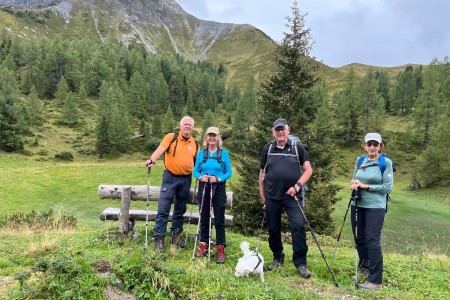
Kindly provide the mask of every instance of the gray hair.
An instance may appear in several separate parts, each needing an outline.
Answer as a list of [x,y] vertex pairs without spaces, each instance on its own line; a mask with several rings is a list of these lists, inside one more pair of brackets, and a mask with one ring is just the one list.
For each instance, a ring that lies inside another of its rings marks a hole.
[[195,125],[195,122],[193,118],[189,116],[184,116],[180,121],[180,125],[183,125],[184,121],[188,120],[192,120],[193,126]]

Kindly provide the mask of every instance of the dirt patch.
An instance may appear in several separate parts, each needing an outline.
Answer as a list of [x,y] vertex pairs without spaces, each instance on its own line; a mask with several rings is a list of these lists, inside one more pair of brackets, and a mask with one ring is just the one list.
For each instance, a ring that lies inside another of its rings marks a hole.
[[108,285],[105,290],[105,296],[107,300],[136,300],[136,299],[133,295],[126,292],[120,290],[116,287],[111,285]]
[[4,277],[0,277],[0,296],[6,296],[11,288],[15,285],[16,281],[12,277],[6,276],[2,276]]

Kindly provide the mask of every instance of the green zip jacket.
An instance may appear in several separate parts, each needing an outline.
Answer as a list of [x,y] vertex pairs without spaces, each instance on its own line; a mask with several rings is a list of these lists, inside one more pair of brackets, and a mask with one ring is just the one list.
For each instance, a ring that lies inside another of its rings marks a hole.
[[[389,158],[385,157],[386,163],[386,169],[382,175],[379,165],[379,159],[371,160],[365,158],[360,168],[357,167],[357,162],[355,163],[355,167],[353,175],[353,179],[358,179],[363,183],[371,185],[371,190],[361,189],[361,198],[357,204],[358,207],[371,208],[382,208],[386,209],[386,195],[392,191],[393,183],[393,169],[392,162]],[[364,166],[372,165],[373,164],[378,164],[375,166],[371,166],[364,168]],[[354,200],[351,205],[355,206]]]

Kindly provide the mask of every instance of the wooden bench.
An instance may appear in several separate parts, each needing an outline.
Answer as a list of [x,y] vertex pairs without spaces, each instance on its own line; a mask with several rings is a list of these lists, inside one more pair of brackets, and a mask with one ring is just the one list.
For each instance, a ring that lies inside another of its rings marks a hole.
[[[109,207],[103,210],[99,217],[101,221],[112,220],[120,220],[119,231],[121,233],[127,233],[134,229],[135,221],[146,221],[147,210],[137,210],[129,209],[131,201],[147,201],[147,193],[149,196],[149,201],[158,201],[160,190],[160,186],[151,186],[147,187],[146,185],[135,186],[119,185],[109,185],[101,184],[98,188],[98,194],[100,199],[121,199],[121,208],[113,208]],[[192,199],[195,199],[195,189],[191,187],[188,204],[195,206],[191,209],[188,209],[184,215],[184,221],[193,224],[198,224],[200,216],[198,211],[198,207],[197,203],[192,204]],[[227,201],[226,208],[231,210],[233,194],[232,192],[227,192]],[[233,215],[225,215],[225,226],[229,226],[233,225]],[[154,221],[156,217],[157,211],[149,210],[148,213],[148,221]],[[170,212],[169,221],[172,221],[172,212]],[[212,222],[214,222],[214,217],[212,214]]]

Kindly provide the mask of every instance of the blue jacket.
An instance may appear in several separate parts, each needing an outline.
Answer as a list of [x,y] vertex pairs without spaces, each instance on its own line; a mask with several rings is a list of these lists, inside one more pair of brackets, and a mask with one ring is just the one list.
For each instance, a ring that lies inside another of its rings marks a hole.
[[[197,179],[206,174],[220,178],[223,183],[232,176],[232,171],[230,159],[227,150],[222,148],[222,155],[221,160],[225,168],[225,173],[222,169],[222,166],[218,163],[217,157],[218,151],[213,152],[211,157],[216,157],[216,159],[210,159],[211,154],[209,152],[207,153],[208,159],[203,163],[205,149],[201,149],[198,153],[193,173],[194,177]],[[200,173],[200,171],[200,164],[202,169]]]

